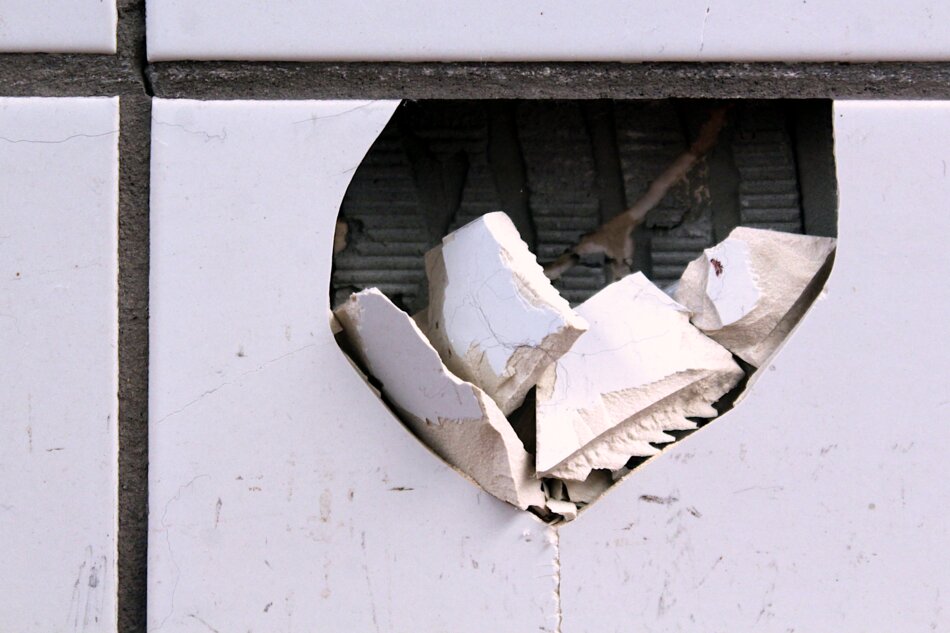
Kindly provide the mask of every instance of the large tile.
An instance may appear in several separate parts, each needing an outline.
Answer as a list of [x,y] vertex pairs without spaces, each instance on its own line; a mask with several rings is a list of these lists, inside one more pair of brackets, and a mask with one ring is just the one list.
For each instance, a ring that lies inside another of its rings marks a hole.
[[118,99],[0,99],[0,406],[0,631],[79,631],[108,633],[116,630],[117,426],[117,179]]
[[0,0],[0,52],[95,53],[114,53],[116,49],[116,33],[117,13],[115,0],[88,0],[81,2],[74,0]]
[[909,0],[899,3],[875,0],[857,5],[851,0],[778,0],[755,4],[740,0],[611,1],[590,3],[568,0],[512,2],[505,0],[463,3],[426,0],[412,2],[287,0],[236,3],[229,0],[148,0],[149,58],[155,61],[176,59],[478,61],[484,60],[541,61],[657,61],[774,60],[779,61],[950,60],[950,4],[933,0]]
[[834,114],[840,201],[839,249],[828,287],[799,328],[736,409],[642,467],[574,523],[561,529],[563,633],[631,631],[917,631],[950,629],[946,600],[950,592],[950,423],[950,335],[946,317],[950,304],[945,276],[950,267],[948,201],[950,197],[950,103],[879,103],[837,103]]
[[395,108],[396,102],[205,102],[156,100],[153,107],[151,246],[149,629],[167,631],[420,631],[553,630],[556,625],[555,533],[537,520],[479,491],[421,446],[391,414],[349,364],[332,337],[328,319],[332,239],[339,206],[353,172]]

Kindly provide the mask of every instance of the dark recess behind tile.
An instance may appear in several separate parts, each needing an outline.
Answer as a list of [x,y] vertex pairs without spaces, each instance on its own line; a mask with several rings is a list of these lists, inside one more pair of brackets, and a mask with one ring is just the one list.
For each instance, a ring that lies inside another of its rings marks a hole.
[[[681,100],[637,101],[428,101],[404,102],[356,172],[341,208],[341,219],[349,224],[348,245],[336,258],[330,297],[335,305],[356,289],[377,286],[409,311],[425,307],[426,293],[423,254],[444,234],[489,211],[504,210],[510,214],[541,262],[551,261],[592,230],[642,196],[653,179],[687,148],[716,102]],[[819,235],[835,235],[836,199],[831,132],[831,109],[829,101],[738,101],[714,150],[651,211],[636,237],[635,267],[662,286],[676,281],[687,263],[738,225],[801,233],[806,225]],[[570,301],[580,303],[609,282],[609,272],[601,261],[581,261],[555,284]]]

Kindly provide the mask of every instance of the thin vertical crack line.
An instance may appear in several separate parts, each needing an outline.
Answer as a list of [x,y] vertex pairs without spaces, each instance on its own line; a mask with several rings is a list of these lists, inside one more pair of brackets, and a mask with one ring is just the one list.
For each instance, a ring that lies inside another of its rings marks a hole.
[[555,633],[562,633],[563,617],[561,595],[561,585],[562,577],[561,572],[560,549],[560,535],[558,527],[554,526],[552,530],[553,535],[551,540],[554,550],[553,564],[555,585],[554,598],[556,624]]

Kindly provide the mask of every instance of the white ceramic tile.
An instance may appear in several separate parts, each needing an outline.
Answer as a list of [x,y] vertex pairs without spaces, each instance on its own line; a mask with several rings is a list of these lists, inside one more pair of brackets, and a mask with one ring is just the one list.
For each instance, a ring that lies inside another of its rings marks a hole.
[[834,116],[840,199],[839,247],[835,267],[825,293],[743,402],[733,411],[644,466],[577,521],[561,530],[563,633],[631,631],[940,631],[950,629],[950,467],[946,458],[950,450],[950,331],[947,327],[950,217],[950,103],[837,103]]
[[116,630],[117,418],[117,173],[118,99],[0,99],[0,571],[0,631],[78,631],[107,633]]
[[0,0],[0,52],[96,53],[114,53],[116,49],[116,32],[117,14],[115,0]]
[[227,0],[148,0],[149,57],[154,61],[176,59],[380,60],[431,61],[468,60],[585,60],[592,61],[739,60],[950,60],[950,3],[937,0],[873,1],[858,3],[851,0],[777,0],[755,3],[739,0],[649,0],[582,2],[571,0],[490,1],[462,3],[427,0],[408,2],[372,0],[357,3],[326,0],[278,0],[237,3]]
[[353,370],[334,341],[329,328],[329,280],[334,226],[340,203],[353,172],[395,108],[396,102],[207,102],[155,100],[153,110],[151,252],[149,631],[551,631],[556,625],[553,531],[530,516],[486,495],[435,458],[406,431]]

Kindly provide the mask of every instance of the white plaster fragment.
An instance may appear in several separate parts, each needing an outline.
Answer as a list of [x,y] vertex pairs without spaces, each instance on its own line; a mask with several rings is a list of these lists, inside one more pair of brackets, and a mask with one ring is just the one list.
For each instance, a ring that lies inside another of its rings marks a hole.
[[569,501],[554,499],[547,499],[547,506],[548,510],[562,516],[567,521],[571,521],[577,518],[578,509],[575,503]]
[[572,502],[577,503],[590,504],[599,498],[614,482],[611,472],[606,470],[593,470],[585,481],[565,481],[564,483],[569,497]]
[[329,313],[329,321],[331,333],[334,335],[340,334],[343,330],[342,326],[336,317],[331,310]]
[[520,508],[545,505],[540,482],[535,478],[531,460],[514,431],[494,402],[478,387],[453,375],[441,360],[411,317],[396,306],[376,288],[355,293],[335,312],[361,362],[382,385],[382,392],[414,433],[446,461],[470,477],[489,493]]
[[804,313],[820,289],[812,284],[835,249],[836,241],[832,238],[807,236],[738,226],[722,243],[708,249],[688,266],[680,280],[674,297],[693,313],[692,322],[709,336],[756,368],[762,366],[779,346]]
[[498,212],[487,214],[443,238],[443,243],[425,255],[429,283],[428,334],[446,365],[459,376],[478,385],[494,399],[505,414],[511,413],[522,403],[527,392],[534,386],[544,370],[564,354],[587,328],[587,324],[555,290],[507,215]]
[[690,325],[688,312],[638,272],[612,284],[576,309],[590,323],[590,328],[558,362],[546,370],[537,387],[537,472],[583,482],[593,469],[621,470],[631,456],[648,456],[659,452],[653,445],[674,440],[664,431],[696,428],[687,417],[713,417],[717,413],[710,405],[737,384],[743,374],[729,352]]

